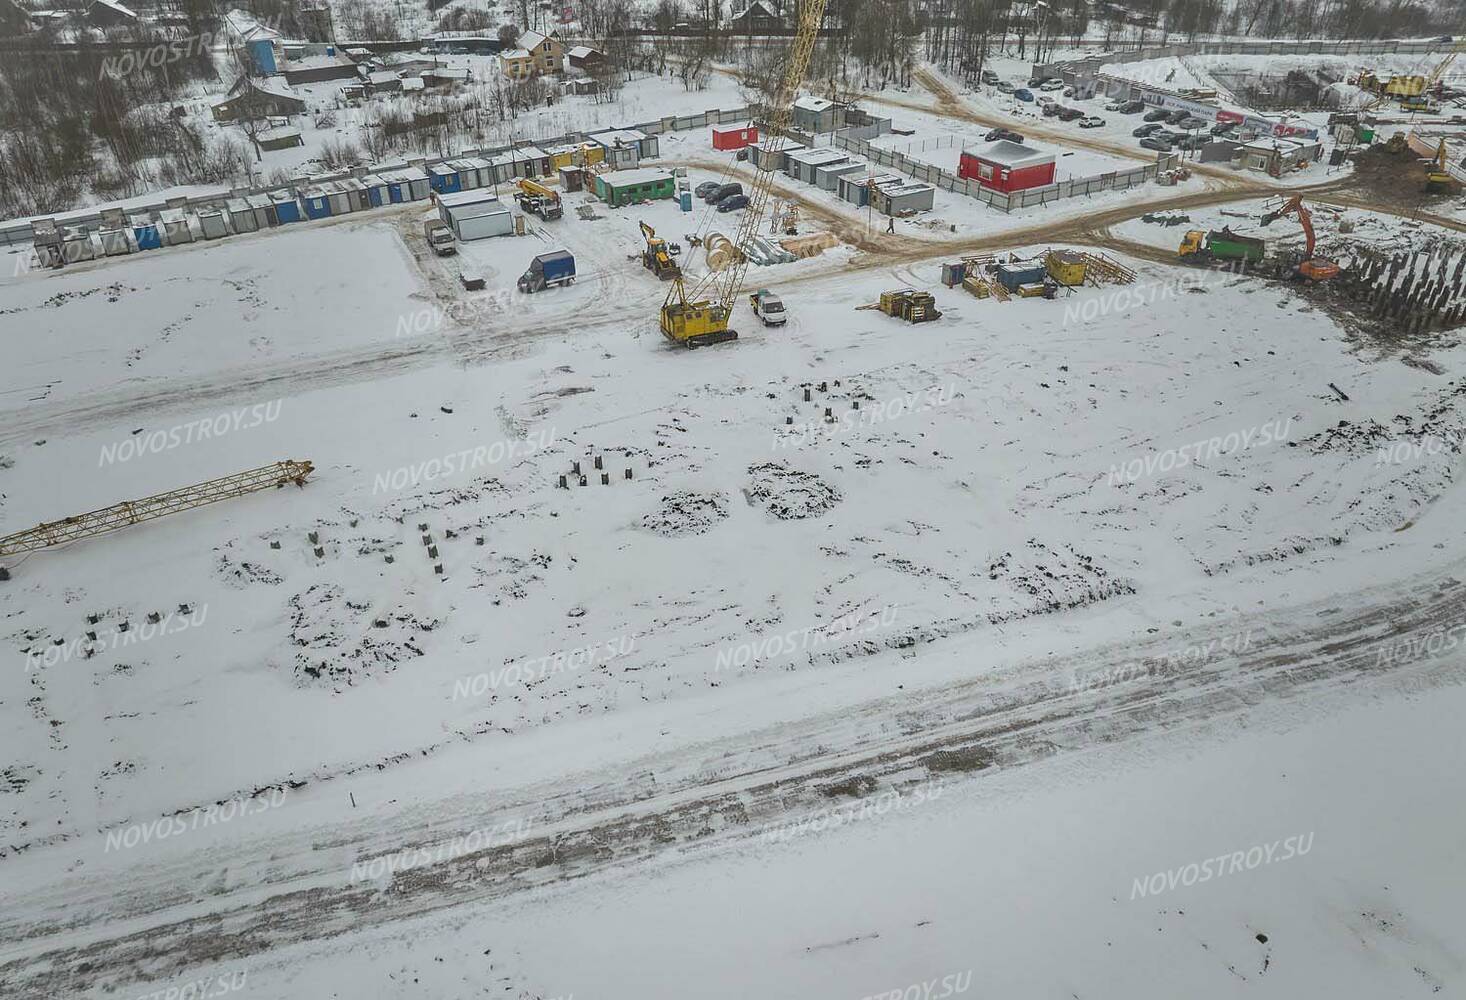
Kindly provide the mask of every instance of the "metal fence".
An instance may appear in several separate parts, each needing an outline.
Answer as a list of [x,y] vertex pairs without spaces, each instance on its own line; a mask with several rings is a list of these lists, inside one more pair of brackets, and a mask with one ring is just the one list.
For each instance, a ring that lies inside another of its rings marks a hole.
[[[264,194],[282,189],[296,192],[319,184],[358,176],[357,172],[347,171],[296,179],[284,185],[225,188],[202,195],[149,202],[136,202],[123,211],[124,215],[145,215],[171,209],[189,210],[217,206],[225,200],[251,194]],[[436,164],[468,157],[492,158],[515,149],[530,146],[545,148],[586,141],[588,133],[576,133],[490,148],[465,149],[440,158],[417,158],[404,162],[373,164],[365,172],[374,173],[426,168]],[[713,109],[695,115],[666,117],[653,121],[623,125],[616,128],[640,131],[652,135],[702,128],[710,125],[744,121],[753,116],[753,108],[746,106],[727,110]],[[53,217],[59,225],[94,230],[103,223],[102,208],[80,209],[15,221],[0,227],[0,246],[31,245],[33,238],[32,221]]]
[[831,145],[945,190],[976,199],[1006,213],[1014,210],[1109,190],[1121,190],[1154,180],[1158,173],[1171,167],[1178,159],[1175,154],[1160,154],[1155,164],[1144,164],[1128,170],[1108,172],[1088,177],[1067,179],[1042,187],[1007,193],[992,190],[971,179],[961,178],[936,166],[913,159],[901,153],[876,147],[864,139],[850,136],[847,131],[832,135]]

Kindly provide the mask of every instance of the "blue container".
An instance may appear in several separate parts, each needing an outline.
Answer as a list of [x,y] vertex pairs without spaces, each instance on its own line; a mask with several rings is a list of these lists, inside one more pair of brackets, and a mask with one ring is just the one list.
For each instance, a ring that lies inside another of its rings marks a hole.
[[690,213],[692,210],[692,197],[691,192],[685,191],[680,194],[681,210]]
[[272,197],[272,203],[274,207],[278,224],[296,223],[302,220],[298,203],[293,200],[277,199]]
[[430,176],[430,188],[439,193],[453,193],[461,190],[460,176],[455,172],[448,172],[444,173],[432,172]]
[[406,185],[406,182],[390,182],[387,186],[388,197],[391,203],[401,203],[408,200],[404,195],[403,189]]
[[380,207],[383,203],[383,187],[379,186],[372,186],[367,189],[369,203],[373,207]]
[[313,197],[302,196],[301,200],[304,206],[305,214],[309,219],[315,220],[330,217],[332,213],[329,195],[321,194]]
[[157,225],[152,223],[133,225],[133,232],[138,250],[155,249],[161,248],[162,244],[161,236]]

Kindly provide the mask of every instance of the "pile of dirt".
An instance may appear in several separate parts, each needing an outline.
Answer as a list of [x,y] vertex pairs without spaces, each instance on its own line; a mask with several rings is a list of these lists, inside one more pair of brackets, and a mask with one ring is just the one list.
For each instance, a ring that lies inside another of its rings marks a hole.
[[989,579],[1004,582],[1033,599],[1031,606],[1016,613],[995,612],[989,616],[994,622],[1017,620],[1032,615],[1084,607],[1116,596],[1136,593],[1132,581],[1114,577],[1091,557],[1080,553],[1067,544],[1056,549],[1032,537],[1018,553],[1006,552],[991,562],[988,568]]
[[645,515],[641,521],[644,527],[658,534],[668,537],[690,536],[705,533],[728,516],[728,497],[721,493],[700,493],[689,491],[679,491],[661,497],[661,506],[656,510]]
[[762,507],[778,519],[802,519],[821,515],[829,511],[842,500],[841,495],[816,475],[792,469],[781,463],[770,462],[750,466],[749,472],[754,482],[743,491],[749,502]]
[[1354,156],[1354,171],[1349,186],[1376,203],[1413,209],[1447,199],[1447,194],[1425,192],[1428,168],[1418,155],[1408,149],[1403,152],[1391,152],[1386,143],[1375,143]]

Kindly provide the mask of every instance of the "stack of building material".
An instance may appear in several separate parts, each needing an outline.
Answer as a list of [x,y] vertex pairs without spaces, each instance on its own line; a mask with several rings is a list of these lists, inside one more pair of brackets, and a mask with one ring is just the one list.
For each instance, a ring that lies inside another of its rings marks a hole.
[[839,241],[834,235],[828,232],[817,232],[794,237],[783,238],[779,242],[784,250],[801,259],[820,255],[824,250],[837,246]]

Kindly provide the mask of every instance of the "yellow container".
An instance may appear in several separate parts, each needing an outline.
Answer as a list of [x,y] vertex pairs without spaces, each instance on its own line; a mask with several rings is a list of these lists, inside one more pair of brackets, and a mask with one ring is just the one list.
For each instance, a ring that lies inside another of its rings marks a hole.
[[1047,272],[1057,283],[1068,286],[1078,286],[1084,284],[1086,268],[1084,257],[1070,251],[1050,251],[1045,262]]

